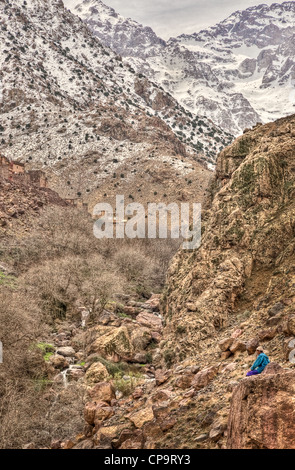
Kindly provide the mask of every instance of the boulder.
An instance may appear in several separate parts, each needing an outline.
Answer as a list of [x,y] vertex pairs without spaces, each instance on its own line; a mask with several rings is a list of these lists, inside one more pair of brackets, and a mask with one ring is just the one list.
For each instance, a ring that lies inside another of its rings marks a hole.
[[202,370],[196,374],[192,382],[192,386],[193,386],[195,390],[199,390],[207,386],[213,379],[217,374],[218,372],[218,367],[213,366]]
[[221,351],[224,352],[228,350],[230,350],[229,349],[233,343],[234,342],[234,338],[232,337],[230,338],[226,338],[222,340],[218,343],[218,345]]
[[259,345],[259,339],[255,337],[255,338],[250,339],[246,344],[246,349],[249,355],[250,355],[254,354],[256,350]]
[[151,341],[152,339],[151,333],[149,329],[145,327],[141,327],[134,329],[131,334],[131,342],[133,347],[136,352],[145,350]]
[[150,308],[154,311],[159,312],[160,310],[160,306],[161,294],[153,294],[151,298],[146,302],[145,303],[146,306]]
[[124,428],[127,428],[127,425],[117,424],[116,425],[106,426],[100,428],[94,436],[94,440],[95,444],[102,445],[106,448],[112,448],[112,442],[114,441],[116,442]]
[[104,330],[103,334],[99,335],[96,339],[91,345],[91,351],[99,354],[111,360],[119,361],[122,360],[130,360],[134,352],[134,349],[130,339],[127,327],[123,326],[118,328],[104,327]]
[[226,366],[222,368],[222,373],[228,372],[227,373],[234,371],[237,367],[237,364],[234,362],[227,364]]
[[153,410],[151,406],[150,406],[143,408],[133,413],[128,417],[130,421],[134,424],[136,428],[141,428],[147,423],[153,420],[154,419],[154,415]]
[[194,379],[194,374],[184,374],[179,377],[178,377],[175,382],[175,386],[184,390],[191,387],[193,379]]
[[243,333],[243,329],[239,329],[241,328],[237,329],[232,333],[231,338],[236,339],[242,335]]
[[281,312],[285,309],[285,305],[281,302],[278,302],[272,306],[268,311],[269,316],[272,317],[276,316],[277,314]]
[[233,343],[230,348],[230,351],[234,354],[238,352],[242,352],[246,351],[246,343],[240,340],[241,339],[235,339]]
[[225,360],[229,358],[232,354],[231,351],[225,351],[220,354],[220,358],[221,360]]
[[99,401],[104,401],[110,404],[112,400],[115,399],[115,391],[112,385],[108,382],[102,382],[97,384],[87,392],[92,401],[101,402]]
[[289,337],[284,340],[283,346],[284,356],[286,360],[290,360],[290,358],[293,363],[294,359],[294,353],[292,353],[295,349],[295,337]]
[[281,373],[281,372],[285,370],[278,364],[273,362],[272,362],[268,364],[263,371],[262,374],[266,375],[273,374]]
[[91,365],[88,369],[85,376],[86,381],[88,385],[93,385],[97,383],[102,382],[108,378],[109,374],[105,366],[99,362],[96,362]]
[[294,397],[295,391],[295,370],[287,371],[282,369],[269,375],[266,370],[261,375],[250,378],[243,379],[233,391],[228,426],[228,431],[227,448],[232,449],[295,449],[295,419],[294,421],[295,407]]
[[161,369],[157,369],[155,372],[156,385],[158,386],[164,383],[168,380],[171,375],[171,371],[164,371]]
[[50,364],[56,369],[61,369],[59,370],[65,369],[69,367],[69,363],[65,356],[60,355],[58,354],[54,354],[56,355],[52,355],[49,359]]
[[136,318],[137,322],[146,327],[154,331],[162,332],[163,328],[162,321],[160,317],[151,313],[143,312],[141,312]]
[[72,347],[68,346],[64,347],[61,347],[57,349],[56,353],[65,357],[71,357],[75,356],[75,351]]
[[262,342],[265,342],[270,340],[274,338],[277,333],[277,328],[275,327],[273,327],[268,329],[262,330],[258,333],[259,340]]
[[114,448],[117,449],[141,449],[143,445],[144,439],[143,433],[141,429],[137,429],[133,430],[126,429],[121,432],[121,433],[118,440],[117,440],[112,443]]

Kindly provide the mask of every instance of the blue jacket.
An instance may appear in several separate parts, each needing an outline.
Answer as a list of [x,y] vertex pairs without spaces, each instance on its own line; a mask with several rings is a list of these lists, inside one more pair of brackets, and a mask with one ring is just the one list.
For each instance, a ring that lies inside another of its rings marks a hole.
[[253,370],[257,370],[258,373],[261,373],[265,368],[270,361],[266,354],[262,353],[260,353],[256,360],[251,368],[252,372]]

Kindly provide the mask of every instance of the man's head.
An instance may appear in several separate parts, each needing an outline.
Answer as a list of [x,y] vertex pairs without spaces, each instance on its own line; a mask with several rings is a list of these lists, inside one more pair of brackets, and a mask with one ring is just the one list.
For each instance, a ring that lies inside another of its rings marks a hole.
[[259,354],[263,353],[263,348],[260,346],[258,346],[256,350],[256,354],[258,357]]

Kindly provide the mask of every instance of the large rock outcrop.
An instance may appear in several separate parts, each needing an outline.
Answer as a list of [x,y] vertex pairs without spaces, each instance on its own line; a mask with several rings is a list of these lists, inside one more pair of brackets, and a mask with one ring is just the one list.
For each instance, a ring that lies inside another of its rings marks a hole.
[[[207,346],[207,342],[228,326],[231,318],[239,310],[246,284],[253,283],[250,295],[256,292],[257,282],[270,289],[276,284],[277,280],[270,277],[280,268],[288,274],[284,282],[291,282],[292,267],[285,266],[294,252],[294,201],[295,187],[294,183],[295,153],[294,149],[295,129],[295,115],[264,126],[258,126],[246,132],[218,156],[216,175],[211,187],[211,199],[208,204],[209,210],[203,211],[202,222],[202,243],[200,248],[192,252],[180,251],[172,263],[168,275],[167,286],[163,304],[163,309],[166,316],[165,341],[162,345],[164,358],[173,356],[173,362],[201,352]],[[260,271],[260,277],[254,282]]]
[[295,387],[295,371],[282,369],[276,373],[268,375],[267,370],[258,377],[248,378],[242,380],[238,386],[234,388],[228,426],[228,436],[227,447],[231,449],[295,449],[295,405],[294,401]]

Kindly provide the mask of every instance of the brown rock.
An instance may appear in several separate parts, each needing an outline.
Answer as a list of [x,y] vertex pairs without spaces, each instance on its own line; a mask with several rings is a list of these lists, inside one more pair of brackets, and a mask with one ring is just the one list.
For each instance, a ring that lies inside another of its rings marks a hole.
[[223,422],[215,421],[217,422],[214,422],[209,434],[209,437],[212,441],[217,442],[223,435],[227,427],[227,423]]
[[55,368],[58,369],[65,369],[69,367],[69,363],[68,360],[64,356],[56,354],[57,355],[52,355],[49,359],[50,364]]
[[288,317],[287,323],[288,333],[293,336],[295,336],[295,315],[292,315]]
[[160,317],[151,313],[141,312],[136,318],[137,322],[146,327],[149,328],[154,331],[162,332],[163,328],[162,321]]
[[236,339],[239,337],[243,334],[243,330],[241,329],[237,329],[232,333],[231,338]]
[[61,449],[61,441],[57,440],[56,440],[52,442],[51,445],[51,449],[55,450],[57,449]]
[[89,352],[93,352],[98,353],[111,360],[130,360],[134,352],[133,346],[131,342],[128,330],[126,326],[122,326],[118,328],[108,327],[101,327],[96,328],[97,334],[97,338],[91,345]]
[[120,435],[124,428],[128,427],[123,425],[117,424],[119,425],[105,426],[100,428],[95,435],[94,438],[95,443],[99,445],[103,445],[107,448],[111,448],[112,446],[112,441],[116,442],[119,438]]
[[85,420],[88,424],[93,425],[94,423],[95,416],[95,412],[97,405],[97,403],[95,402],[87,402],[84,408],[84,418]]
[[294,353],[291,352],[295,350],[295,339],[294,337],[290,337],[286,339],[285,339],[283,344],[284,358],[287,360],[293,360],[294,358]]
[[233,343],[230,348],[230,350],[234,355],[237,352],[242,352],[246,351],[246,346],[245,342],[242,341],[238,339],[236,339]]
[[86,439],[82,441],[74,446],[73,449],[80,449],[84,450],[89,449],[93,449],[94,445],[94,442],[90,439]]
[[149,329],[145,327],[138,327],[132,331],[131,338],[131,342],[134,348],[135,352],[141,351],[145,350],[151,341],[152,339],[151,333]]
[[96,384],[93,388],[88,391],[89,397],[94,401],[98,402],[103,401],[109,403],[114,399],[115,399],[115,392],[113,386],[108,382],[103,382]]
[[70,440],[65,440],[67,441],[62,442],[61,447],[62,449],[67,450],[72,449],[75,445],[75,443],[74,442]]
[[196,374],[192,382],[192,386],[193,386],[195,390],[199,390],[207,386],[213,379],[217,374],[218,372],[218,368],[213,366],[212,367],[205,369],[202,370]]
[[275,363],[269,363],[265,368],[262,373],[263,374],[265,375],[276,374],[283,372],[284,370],[279,364]]
[[228,350],[230,348],[234,341],[233,337],[229,338],[226,338],[222,340],[218,343],[219,348],[224,352]]
[[[120,444],[117,448],[124,449],[143,449],[144,439],[143,431],[141,429],[137,429],[133,431],[128,430],[122,431],[122,432],[118,441]],[[115,447],[114,442],[113,445]]]
[[129,416],[129,420],[138,428],[142,428],[146,423],[153,420],[154,419],[154,415],[153,410],[151,406],[149,406],[133,413]]
[[259,345],[259,339],[257,338],[251,338],[246,344],[246,349],[249,355],[251,355],[255,353],[256,349]]
[[145,301],[145,305],[146,305],[154,311],[160,311],[160,304],[161,294],[153,294],[151,298],[146,302]]
[[85,377],[87,384],[92,385],[103,381],[109,377],[109,374],[105,366],[99,362],[96,362],[91,365],[88,369],[86,373]]
[[171,414],[169,406],[153,406],[153,410],[156,421],[159,425],[162,431],[164,432],[174,427],[177,422],[176,418],[173,416],[171,416]]
[[175,386],[184,390],[191,387],[193,378],[194,378],[194,374],[184,374],[177,378],[177,379],[175,382]]
[[96,407],[94,420],[95,428],[97,429],[101,426],[102,422],[114,415],[114,412],[112,407],[102,404],[101,404]]
[[228,372],[226,373],[234,371],[237,367],[237,364],[234,362],[227,364],[224,368],[223,366],[222,373]]
[[277,328],[275,327],[260,331],[258,335],[259,336],[259,340],[262,342],[268,341],[274,338],[277,333]]
[[294,398],[295,390],[295,371],[282,371],[281,373],[269,374],[262,374],[257,377],[244,379],[240,383],[233,391],[228,427],[228,433],[227,448],[232,449],[295,449],[295,422],[294,418],[295,408]]
[[162,369],[159,369],[155,371],[155,373],[156,385],[160,385],[164,383],[168,380],[171,375],[171,372],[160,370]]
[[225,351],[221,353],[220,356],[221,360],[225,360],[229,358],[232,354],[232,352],[230,351]]
[[152,401],[155,402],[163,402],[167,401],[171,398],[172,394],[173,393],[169,390],[161,389],[163,390],[157,390],[152,396]]

